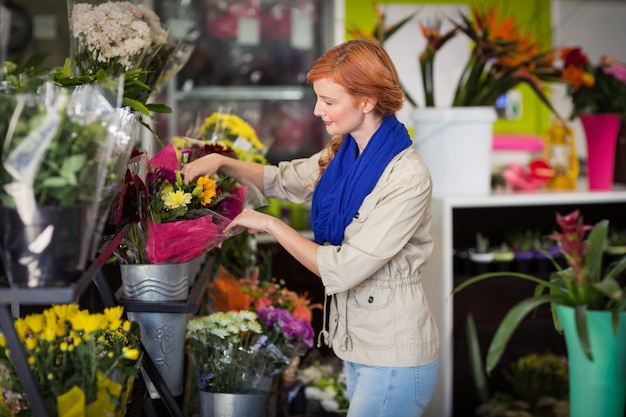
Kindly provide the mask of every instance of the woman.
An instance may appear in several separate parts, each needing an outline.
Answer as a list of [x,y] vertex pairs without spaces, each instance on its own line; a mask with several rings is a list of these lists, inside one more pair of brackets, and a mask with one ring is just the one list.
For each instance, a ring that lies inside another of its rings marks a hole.
[[348,417],[386,416],[391,417],[420,416],[432,397],[438,373],[438,333],[421,284],[421,268],[431,253],[433,244],[429,232],[431,221],[431,178],[427,168],[413,147],[407,130],[395,117],[404,100],[396,69],[387,53],[378,45],[368,41],[353,40],[334,47],[316,61],[307,76],[317,96],[314,114],[322,119],[332,139],[325,149],[309,158],[280,163],[276,166],[263,166],[212,154],[184,166],[182,172],[186,178],[219,171],[254,184],[268,196],[300,203],[311,200],[311,225],[316,241],[309,240],[277,218],[251,210],[244,210],[228,227],[243,226],[254,232],[268,232],[297,260],[321,278],[327,297],[324,309],[325,325],[319,337],[344,361],[350,402]]

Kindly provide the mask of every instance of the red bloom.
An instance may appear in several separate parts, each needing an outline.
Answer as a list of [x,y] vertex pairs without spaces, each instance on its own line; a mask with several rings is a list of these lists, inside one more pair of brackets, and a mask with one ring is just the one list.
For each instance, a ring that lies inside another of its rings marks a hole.
[[565,66],[584,66],[588,64],[589,60],[587,56],[583,53],[582,48],[578,47],[573,48],[569,48],[564,51],[564,60]]

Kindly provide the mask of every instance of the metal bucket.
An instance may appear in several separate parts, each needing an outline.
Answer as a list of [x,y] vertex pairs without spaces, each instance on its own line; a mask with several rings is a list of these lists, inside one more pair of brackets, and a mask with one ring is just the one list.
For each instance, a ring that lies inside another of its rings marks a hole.
[[192,271],[194,264],[194,260],[182,263],[160,264],[121,264],[120,267],[122,284],[126,298],[130,300],[159,302],[160,301],[185,301],[188,297]]
[[[128,319],[139,323],[142,343],[147,351],[173,396],[181,396],[184,388],[184,364],[186,315],[178,313],[140,312],[128,312]],[[185,263],[161,264],[120,264],[122,285],[127,299],[146,302],[184,301],[188,299],[190,278],[194,264],[193,260]],[[146,381],[149,393],[152,398],[158,398],[159,394],[150,382]]]
[[200,391],[200,407],[201,417],[262,417],[265,415],[268,393],[259,391],[254,391],[250,393],[216,393]]

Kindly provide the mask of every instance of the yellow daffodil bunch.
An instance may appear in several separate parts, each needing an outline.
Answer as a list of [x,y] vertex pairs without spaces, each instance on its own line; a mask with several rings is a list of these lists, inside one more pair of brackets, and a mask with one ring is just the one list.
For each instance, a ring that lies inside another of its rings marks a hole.
[[[16,332],[24,347],[27,358],[50,415],[65,416],[72,410],[72,416],[108,416],[121,409],[124,403],[122,396],[128,383],[137,375],[140,343],[138,325],[122,318],[124,308],[120,306],[105,309],[102,313],[91,313],[75,304],[55,305],[41,313],[30,314],[15,321]],[[2,389],[0,397],[0,415],[10,414],[28,407],[27,400],[22,397],[18,402],[11,393],[24,392],[15,373],[13,361],[4,336],[0,336],[0,385]]]

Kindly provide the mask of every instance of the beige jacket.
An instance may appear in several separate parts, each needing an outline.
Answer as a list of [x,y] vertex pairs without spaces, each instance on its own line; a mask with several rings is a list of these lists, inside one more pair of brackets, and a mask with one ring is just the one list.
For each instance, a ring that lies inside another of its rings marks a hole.
[[[320,245],[317,254],[318,265],[330,308],[328,323],[320,335],[340,359],[367,365],[397,367],[423,365],[438,358],[439,341],[437,328],[421,284],[421,269],[434,248],[429,232],[431,221],[431,178],[428,169],[414,148],[410,147],[395,157],[385,170],[372,192],[366,197],[352,223],[346,228],[343,242],[340,246]],[[280,163],[276,166],[267,166],[264,171],[265,195],[300,203],[311,200],[314,182],[317,177],[319,153],[309,158]],[[325,323],[327,317],[325,304]]]

